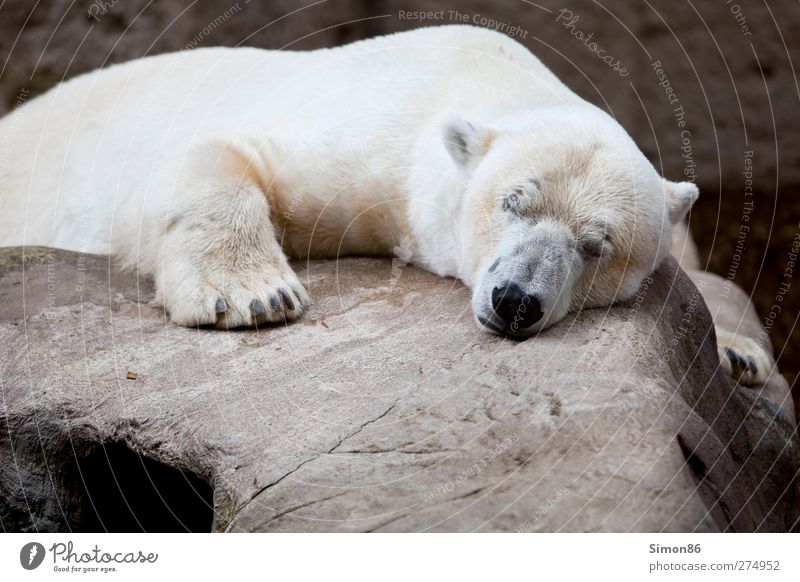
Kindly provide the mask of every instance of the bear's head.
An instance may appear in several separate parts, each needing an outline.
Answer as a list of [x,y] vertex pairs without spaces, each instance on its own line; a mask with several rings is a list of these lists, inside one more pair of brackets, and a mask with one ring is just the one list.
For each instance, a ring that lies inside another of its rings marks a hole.
[[489,125],[457,115],[447,115],[442,124],[444,144],[455,164],[463,195],[461,223],[463,245],[462,278],[473,290],[472,304],[477,321],[490,331],[522,340],[561,320],[571,310],[609,305],[633,297],[643,281],[670,252],[672,226],[683,219],[699,194],[695,185],[688,182],[675,183],[662,178],[616,121],[589,105],[540,111],[535,118],[521,120],[516,115]]

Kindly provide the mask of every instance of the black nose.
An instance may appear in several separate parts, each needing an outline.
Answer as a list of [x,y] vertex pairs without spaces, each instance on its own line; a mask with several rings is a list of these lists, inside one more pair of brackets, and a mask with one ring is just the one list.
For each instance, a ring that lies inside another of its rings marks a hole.
[[540,302],[534,295],[527,294],[516,284],[512,282],[502,286],[494,288],[492,294],[492,305],[495,313],[504,323],[504,330],[516,333],[532,325],[541,319],[543,315]]

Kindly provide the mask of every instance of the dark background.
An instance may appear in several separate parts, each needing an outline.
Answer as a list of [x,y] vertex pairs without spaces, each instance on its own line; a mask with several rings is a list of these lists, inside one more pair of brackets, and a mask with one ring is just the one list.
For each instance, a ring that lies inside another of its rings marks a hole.
[[[305,49],[332,46],[370,36],[427,25],[452,23],[448,10],[457,10],[469,19],[488,17],[520,28],[520,39],[580,95],[610,111],[631,134],[647,155],[670,179],[684,179],[683,139],[672,108],[650,64],[659,59],[685,113],[691,158],[702,194],[690,217],[705,268],[730,279],[749,292],[776,349],[783,374],[794,385],[800,371],[800,337],[796,330],[800,284],[789,270],[793,240],[800,235],[800,135],[797,130],[800,92],[793,62],[800,64],[800,5],[794,0],[762,2],[739,0],[562,1],[491,0],[335,0],[323,1],[171,0],[13,1],[0,3],[0,114],[62,80],[98,67],[150,54],[182,49],[192,42],[198,46],[245,45],[272,48]],[[556,19],[565,7],[578,17],[573,29],[593,34],[593,40],[630,72],[620,77]],[[445,14],[421,22],[400,18],[400,11],[445,10]],[[745,197],[745,154],[752,150],[753,196]],[[752,227],[745,234],[739,260],[734,253],[741,225]],[[749,223],[742,220],[746,201],[753,201]],[[770,316],[776,303],[782,310]]]

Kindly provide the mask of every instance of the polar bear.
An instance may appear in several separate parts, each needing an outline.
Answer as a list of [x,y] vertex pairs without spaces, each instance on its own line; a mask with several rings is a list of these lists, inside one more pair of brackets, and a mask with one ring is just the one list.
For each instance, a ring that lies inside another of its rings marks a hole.
[[[249,48],[208,48],[149,57],[79,76],[22,106],[0,122],[0,134],[14,153],[14,164],[6,168],[0,205],[0,245],[48,245],[83,252],[107,254],[155,279],[157,295],[174,323],[186,326],[240,327],[296,319],[311,301],[287,258],[387,255],[402,242],[410,241],[411,262],[436,274],[458,278],[471,288],[475,320],[488,331],[523,340],[561,320],[570,310],[607,305],[633,297],[642,282],[670,252],[673,233],[699,195],[695,184],[663,179],[616,120],[574,94],[522,45],[498,32],[467,26],[442,26],[369,39],[333,49],[304,52],[271,51]],[[735,338],[720,335],[723,362],[748,384],[763,381],[770,368],[769,356],[757,346],[738,345]]]

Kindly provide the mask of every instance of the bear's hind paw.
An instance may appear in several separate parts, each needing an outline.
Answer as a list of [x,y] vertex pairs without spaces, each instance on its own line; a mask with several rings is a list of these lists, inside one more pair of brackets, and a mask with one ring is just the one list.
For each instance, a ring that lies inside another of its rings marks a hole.
[[773,359],[761,345],[751,338],[733,334],[717,329],[718,343],[718,351],[721,365],[732,378],[739,383],[746,386],[762,385],[767,382],[774,366]]

